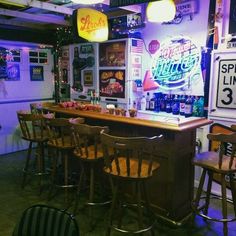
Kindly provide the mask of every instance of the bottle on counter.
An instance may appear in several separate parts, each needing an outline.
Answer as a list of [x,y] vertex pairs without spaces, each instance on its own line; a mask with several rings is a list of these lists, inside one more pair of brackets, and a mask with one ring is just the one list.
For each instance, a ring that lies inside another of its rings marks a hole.
[[185,103],[185,117],[191,117],[192,116],[193,108],[193,104],[192,97],[190,96],[188,96]]
[[193,97],[193,110],[192,115],[198,117],[199,117],[199,98],[200,97],[197,96]]
[[172,111],[172,105],[171,107],[172,103],[170,94],[169,93],[166,98],[166,111],[167,113],[171,113]]
[[160,102],[162,94],[163,93],[158,92],[160,93],[155,93],[155,107],[154,111],[156,112],[160,112]]
[[150,100],[150,110],[153,111],[155,110],[155,103],[156,97],[155,99],[155,94],[153,94],[151,99]]
[[186,98],[185,100],[185,95],[182,95],[179,102],[179,111],[180,115],[183,115],[184,117],[185,113],[185,104]]
[[150,110],[150,96],[149,92],[147,92],[146,99],[146,110]]
[[145,95],[143,95],[140,101],[140,107],[142,111],[146,110],[146,100]]
[[165,112],[166,110],[166,103],[167,95],[163,94],[162,94],[160,98],[160,111],[161,111]]
[[199,99],[199,115],[200,117],[204,117],[204,97],[201,96]]
[[172,114],[174,115],[178,115],[179,113],[180,104],[179,103],[179,96],[176,94],[173,99],[172,102]]

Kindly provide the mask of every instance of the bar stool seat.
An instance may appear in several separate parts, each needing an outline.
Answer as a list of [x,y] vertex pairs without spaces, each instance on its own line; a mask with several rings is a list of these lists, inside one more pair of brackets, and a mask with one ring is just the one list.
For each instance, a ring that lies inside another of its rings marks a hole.
[[[234,176],[236,173],[236,133],[226,134],[213,134],[211,133],[206,136],[210,141],[214,141],[219,142],[219,148],[218,152],[214,152],[210,151],[201,153],[196,156],[193,161],[193,164],[202,168],[203,169],[199,184],[195,198],[193,201],[193,208],[194,212],[202,217],[207,220],[219,222],[223,222],[223,230],[224,236],[228,236],[228,232],[227,223],[230,222],[235,221],[236,217],[229,218],[227,211],[227,203],[233,204],[235,215],[236,216],[236,194]],[[209,214],[210,198],[214,198],[222,201],[222,217],[216,217]],[[220,177],[219,183],[221,186],[221,196],[217,196],[211,192],[213,177],[217,173]],[[229,178],[229,183],[231,190],[232,196],[232,200],[227,198],[226,191],[226,176],[230,177]],[[202,194],[203,190],[204,183],[206,178],[206,174],[208,174],[208,181],[206,193],[205,195]],[[227,149],[228,145],[232,145],[232,151],[230,155],[226,153],[228,153]],[[205,199],[205,204],[200,201],[201,199]]]
[[[125,137],[113,136],[102,132],[101,137],[105,161],[104,171],[110,179],[113,192],[112,197],[112,204],[110,209],[106,235],[107,236],[111,235],[111,229],[124,233],[141,234],[150,231],[154,236],[154,232],[153,228],[156,222],[154,214],[152,213],[147,190],[147,182],[156,174],[160,164],[154,160],[154,154],[157,152],[158,148],[162,141],[162,135],[153,137]],[[112,156],[110,149],[113,149]],[[125,223],[123,222],[127,219]]]
[[[17,115],[21,130],[22,134],[22,139],[23,139],[29,142],[29,144],[25,166],[23,169],[23,174],[22,189],[23,187],[24,189],[27,176],[28,175],[34,175],[39,176],[39,181],[40,191],[41,193],[42,186],[41,184],[43,175],[49,174],[49,173],[45,168],[45,162],[44,158],[45,145],[48,140],[48,137],[45,124],[45,116],[49,119],[53,117],[53,114],[41,115],[43,114],[32,114],[28,111],[24,111],[20,110],[22,111],[17,111]],[[36,169],[33,169],[29,167],[30,165],[31,155],[33,148],[33,144],[35,143],[36,145],[36,149],[35,153],[36,159]]]
[[[110,199],[105,196],[105,190],[103,181],[102,170],[104,163],[102,147],[100,143],[100,134],[102,130],[108,131],[108,127],[87,125],[88,124],[78,124],[75,119],[71,119],[70,121],[73,127],[73,133],[76,146],[74,151],[74,155],[80,162],[81,171],[78,188],[76,196],[76,201],[75,205],[74,214],[76,214],[78,206],[80,194],[84,192],[82,186],[86,177],[89,176],[89,191],[87,200],[86,205],[92,206],[99,205],[104,205],[110,203]],[[96,190],[96,186],[100,185],[100,192]],[[89,211],[90,216],[92,216],[92,209],[90,206]]]

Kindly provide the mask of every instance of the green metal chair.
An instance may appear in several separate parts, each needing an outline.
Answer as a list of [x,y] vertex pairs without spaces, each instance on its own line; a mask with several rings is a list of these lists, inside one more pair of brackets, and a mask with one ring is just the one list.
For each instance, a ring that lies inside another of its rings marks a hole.
[[78,225],[74,217],[66,211],[55,208],[50,206],[42,205],[35,205],[25,209],[19,221],[15,227],[12,235],[15,236],[80,236]]

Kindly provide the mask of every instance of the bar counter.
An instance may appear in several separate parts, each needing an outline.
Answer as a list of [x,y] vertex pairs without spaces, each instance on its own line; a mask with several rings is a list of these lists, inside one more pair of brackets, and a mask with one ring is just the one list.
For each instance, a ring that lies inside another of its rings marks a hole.
[[156,113],[146,111],[138,112],[137,117],[121,116],[110,114],[106,112],[85,111],[77,110],[73,108],[62,108],[56,105],[43,108],[48,111],[54,112],[58,115],[69,117],[84,117],[86,123],[96,125],[105,125],[109,126],[111,134],[127,136],[150,136],[164,134],[164,141],[162,147],[158,149],[155,156],[161,167],[160,168],[157,175],[150,181],[148,186],[150,199],[152,206],[156,216],[169,223],[176,226],[182,225],[191,215],[191,202],[194,192],[194,168],[192,164],[192,159],[195,155],[196,129],[202,126],[211,124],[212,121],[202,118],[195,117],[185,118],[185,117],[169,115],[165,113]]

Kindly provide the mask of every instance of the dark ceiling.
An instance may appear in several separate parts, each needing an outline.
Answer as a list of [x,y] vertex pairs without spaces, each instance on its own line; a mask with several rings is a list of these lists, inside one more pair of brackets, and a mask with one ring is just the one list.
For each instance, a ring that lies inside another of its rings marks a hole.
[[72,22],[71,17],[74,10],[83,7],[91,7],[107,14],[108,18],[112,18],[123,15],[140,12],[141,7],[137,5],[130,6],[122,8],[109,8],[109,0],[104,0],[104,3],[93,5],[86,5],[76,4],[68,0],[0,0],[0,39],[5,40],[28,41],[43,43],[55,43],[55,33],[58,28],[65,27],[72,27]]

